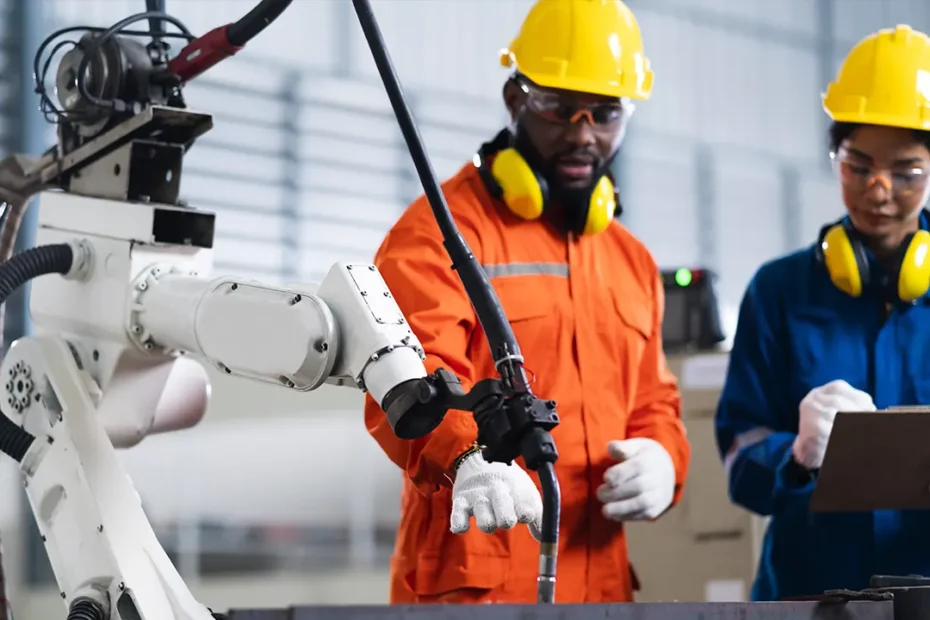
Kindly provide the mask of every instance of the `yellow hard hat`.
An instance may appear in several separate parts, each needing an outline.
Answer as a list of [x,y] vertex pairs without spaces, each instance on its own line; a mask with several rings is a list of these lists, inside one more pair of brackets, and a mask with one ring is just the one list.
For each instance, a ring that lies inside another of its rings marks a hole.
[[892,29],[884,29],[868,36],[854,46],[845,59],[834,82],[830,84],[822,98],[825,111],[834,121],[882,125],[930,131],[930,37],[905,25],[899,25]]
[[539,86],[621,98],[648,99],[652,90],[653,73],[644,52],[642,39],[638,24],[631,10],[621,0],[538,0],[525,19],[519,32],[508,48],[501,51],[500,61],[505,68],[513,68]]

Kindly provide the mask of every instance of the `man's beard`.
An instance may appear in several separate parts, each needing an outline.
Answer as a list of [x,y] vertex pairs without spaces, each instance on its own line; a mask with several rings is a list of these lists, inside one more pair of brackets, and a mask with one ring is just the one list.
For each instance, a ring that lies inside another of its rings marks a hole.
[[[526,131],[518,120],[513,135],[513,146],[521,155],[527,163],[545,182],[544,194],[549,198],[543,216],[562,230],[579,232],[584,229],[594,188],[603,175],[609,172],[614,155],[605,160],[586,150],[580,149],[569,149],[553,155],[547,162],[529,138]],[[581,155],[587,158],[594,157],[591,178],[584,186],[567,187],[560,181],[556,168],[559,159],[572,155]]]

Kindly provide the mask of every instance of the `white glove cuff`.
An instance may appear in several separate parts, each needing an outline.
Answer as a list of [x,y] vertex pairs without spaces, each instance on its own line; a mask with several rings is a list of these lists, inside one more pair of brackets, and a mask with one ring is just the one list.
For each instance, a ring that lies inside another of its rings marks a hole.
[[453,473],[456,478],[461,475],[467,476],[487,468],[488,464],[483,457],[480,446],[475,445],[467,450],[458,457],[453,464]]
[[799,435],[793,442],[791,450],[792,458],[800,465],[807,470],[811,470],[814,465],[807,457],[806,459],[802,446],[802,441]]

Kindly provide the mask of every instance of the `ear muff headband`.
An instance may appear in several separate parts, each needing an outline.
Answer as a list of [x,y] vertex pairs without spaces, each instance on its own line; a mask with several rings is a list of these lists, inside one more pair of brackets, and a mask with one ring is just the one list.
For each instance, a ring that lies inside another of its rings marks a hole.
[[[815,251],[819,260],[825,267],[832,282],[837,288],[853,297],[859,297],[870,282],[869,267],[865,245],[846,217],[838,221],[824,226],[821,230]],[[930,289],[930,231],[919,230],[903,240],[893,271],[889,275],[896,286],[890,291],[899,302],[912,302],[926,295]],[[925,210],[923,216],[930,217]]]
[[[532,221],[542,216],[549,199],[549,189],[545,178],[538,174],[520,153],[510,145],[510,132],[506,128],[491,141],[481,145],[476,156],[476,164],[479,174],[490,194],[504,203],[512,213],[523,219]],[[622,212],[619,197],[619,191],[611,175],[605,172],[597,182],[591,194],[582,226],[576,232],[583,234],[596,234],[606,229],[614,218]],[[489,167],[487,163],[492,156],[493,160]]]

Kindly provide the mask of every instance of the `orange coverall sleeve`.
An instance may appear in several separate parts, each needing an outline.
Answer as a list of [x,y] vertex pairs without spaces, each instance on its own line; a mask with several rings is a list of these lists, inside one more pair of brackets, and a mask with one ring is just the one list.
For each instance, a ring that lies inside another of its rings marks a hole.
[[[456,272],[451,269],[451,261],[443,244],[441,234],[435,222],[424,223],[421,217],[416,225],[401,225],[390,232],[377,253],[375,262],[415,334],[420,340],[426,354],[425,365],[428,373],[442,367],[457,375],[467,391],[476,381],[474,368],[467,355],[469,342],[477,325],[477,318]],[[439,485],[450,486],[451,466],[456,457],[473,445],[477,438],[477,427],[470,412],[450,410],[439,427],[426,436],[415,440],[403,440],[396,437],[378,403],[367,395],[365,407],[365,420],[368,431],[392,461],[405,470],[412,482],[425,494],[435,491]],[[474,253],[478,256],[478,237],[470,228],[457,221],[460,231]]]
[[662,321],[664,314],[664,290],[657,272],[653,284],[654,313],[651,335],[647,342],[640,369],[638,388],[628,423],[628,437],[650,438],[660,443],[670,454],[676,472],[674,504],[680,500],[690,461],[690,447],[684,426],[681,421],[681,400],[676,378],[668,368],[662,345]]

